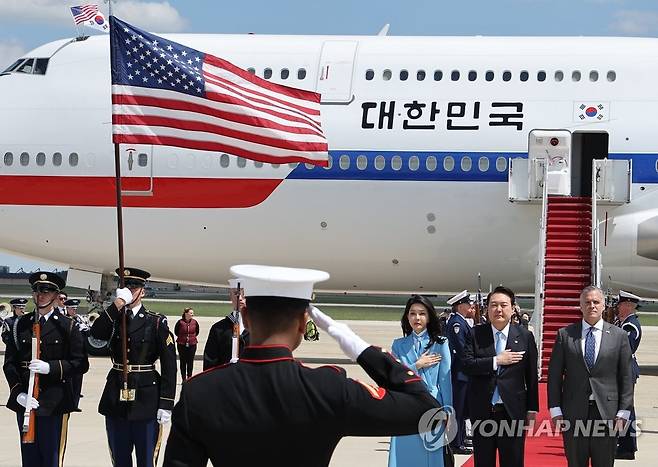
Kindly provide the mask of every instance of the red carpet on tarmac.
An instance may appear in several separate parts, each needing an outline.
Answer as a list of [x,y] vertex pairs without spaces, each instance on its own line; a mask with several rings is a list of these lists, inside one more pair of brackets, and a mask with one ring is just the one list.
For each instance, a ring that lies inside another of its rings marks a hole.
[[[560,435],[554,436],[550,422],[550,417],[549,410],[547,406],[547,387],[545,383],[541,383],[539,387],[540,409],[536,421],[533,433],[526,436],[525,449],[525,465],[529,467],[566,467],[567,463],[564,455],[562,439]],[[469,460],[462,465],[466,467],[474,467],[474,461],[472,455]]]

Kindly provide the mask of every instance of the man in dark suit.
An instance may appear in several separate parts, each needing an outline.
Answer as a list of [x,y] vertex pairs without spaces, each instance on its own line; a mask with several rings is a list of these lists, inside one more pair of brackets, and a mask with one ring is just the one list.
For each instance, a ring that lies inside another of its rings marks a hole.
[[558,331],[549,364],[548,383],[548,402],[553,420],[563,431],[564,446],[569,467],[585,467],[591,462],[591,467],[609,467],[614,465],[616,434],[611,428],[621,429],[629,418],[633,400],[633,387],[631,367],[631,350],[625,331],[601,319],[606,303],[601,289],[590,285],[581,292],[580,303],[583,319]]
[[[402,365],[388,352],[368,344],[345,325],[335,321],[315,308],[309,308],[314,283],[328,279],[329,275],[323,271],[250,265],[231,267],[231,272],[243,280],[247,300],[244,319],[250,330],[252,342],[242,353],[238,362],[222,365],[194,376],[184,383],[179,401],[175,407],[164,460],[164,467],[205,467],[209,459],[216,466],[260,466],[313,467],[328,466],[334,449],[343,436],[380,436],[417,433],[424,413],[432,421],[439,420],[439,406],[417,374]],[[338,341],[342,351],[366,371],[379,387],[347,378],[345,370],[335,366],[309,368],[294,359],[292,351],[300,345],[309,314],[321,329]]]
[[522,467],[524,463],[524,446],[526,430],[531,427],[539,408],[537,359],[537,348],[533,335],[523,327],[509,322],[514,311],[515,295],[509,288],[498,286],[487,296],[487,307],[488,323],[475,326],[467,336],[464,351],[464,372],[471,377],[468,392],[469,412],[473,426],[474,461],[476,467],[495,467],[497,451],[500,465],[506,467]]

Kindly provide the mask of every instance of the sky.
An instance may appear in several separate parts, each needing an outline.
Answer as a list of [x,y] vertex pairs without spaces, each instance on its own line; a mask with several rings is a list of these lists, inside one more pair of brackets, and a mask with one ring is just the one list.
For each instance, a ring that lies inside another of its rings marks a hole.
[[[112,9],[118,17],[139,27],[158,33],[176,32],[201,33],[322,34],[366,35],[375,34],[386,24],[390,24],[389,35],[571,36],[658,36],[658,0],[419,0],[406,1],[400,0],[257,0],[239,1],[217,0],[176,0],[166,1],[114,0]],[[77,5],[74,0],[0,0],[0,71],[33,48],[51,41],[77,35],[68,6]],[[27,270],[48,265],[0,253],[0,265],[8,265],[14,270],[21,266]],[[101,10],[107,14],[108,3],[98,0]],[[96,34],[95,30],[87,29],[85,34]]]

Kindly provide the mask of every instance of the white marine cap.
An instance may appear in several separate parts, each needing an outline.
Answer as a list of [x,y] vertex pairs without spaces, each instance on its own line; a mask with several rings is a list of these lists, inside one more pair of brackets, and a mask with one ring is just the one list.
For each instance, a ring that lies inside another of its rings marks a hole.
[[229,286],[232,289],[237,289],[239,283],[240,285],[240,287],[243,288],[243,283],[242,278],[232,278],[228,280]]
[[272,296],[310,300],[312,299],[314,283],[328,280],[330,276],[327,272],[317,270],[271,266],[255,265],[235,265],[230,268],[231,274],[241,277],[241,286],[245,289],[245,297],[266,296]]
[[641,297],[638,296],[629,292],[622,290],[620,290],[618,296],[618,303],[621,302],[627,301],[632,302],[638,304],[640,300],[641,302]]
[[448,305],[453,306],[463,303],[469,303],[470,301],[470,295],[467,290],[463,290],[463,291],[459,293],[451,298],[446,302]]

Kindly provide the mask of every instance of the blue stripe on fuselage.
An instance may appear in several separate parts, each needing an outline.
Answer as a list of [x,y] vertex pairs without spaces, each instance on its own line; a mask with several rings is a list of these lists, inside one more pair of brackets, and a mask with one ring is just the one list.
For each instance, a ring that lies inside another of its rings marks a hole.
[[[517,152],[453,152],[407,151],[403,152],[393,151],[350,151],[329,151],[331,162],[329,167],[325,168],[300,164],[288,175],[287,179],[349,180],[417,181],[507,182],[509,158],[528,158],[527,153]],[[658,154],[618,154],[609,154],[609,159],[631,159],[633,168],[633,183],[658,183],[658,173],[657,166]],[[397,161],[399,169],[395,170],[393,166]]]

